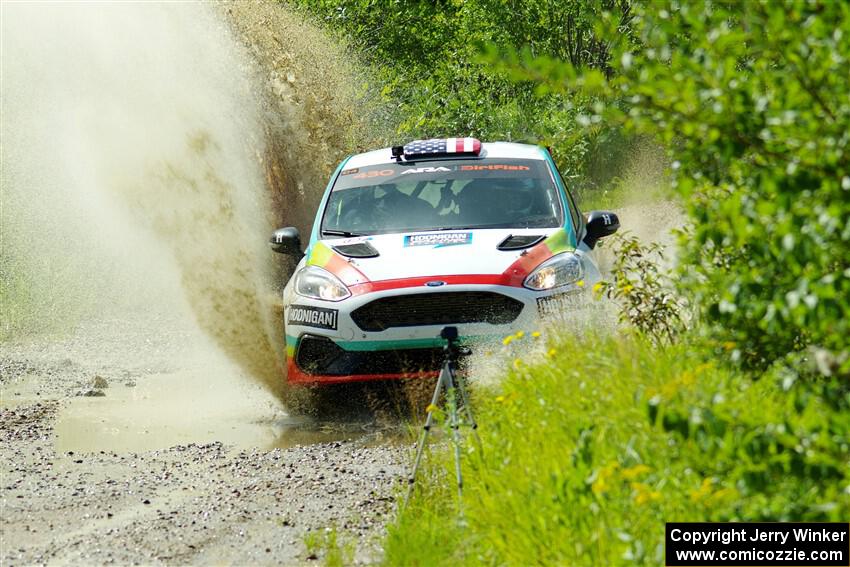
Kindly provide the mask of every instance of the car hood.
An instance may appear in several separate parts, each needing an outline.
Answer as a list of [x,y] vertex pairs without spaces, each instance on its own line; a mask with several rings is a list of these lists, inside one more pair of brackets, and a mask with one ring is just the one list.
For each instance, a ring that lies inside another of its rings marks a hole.
[[[352,238],[319,240],[310,248],[307,264],[323,267],[341,278],[347,286],[370,282],[427,277],[475,275],[500,275],[508,273],[516,264],[522,264],[524,273],[555,253],[574,249],[575,245],[568,232],[561,228],[540,229],[494,229],[441,231],[380,235]],[[496,247],[511,235],[539,235],[546,238],[530,248],[504,251]],[[373,258],[361,256],[377,253]]]

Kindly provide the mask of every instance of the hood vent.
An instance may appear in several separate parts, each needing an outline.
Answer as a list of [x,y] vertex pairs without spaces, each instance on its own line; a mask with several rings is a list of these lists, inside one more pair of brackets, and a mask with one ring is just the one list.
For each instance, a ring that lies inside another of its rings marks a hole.
[[379,256],[379,252],[367,241],[348,244],[333,246],[333,250],[346,257],[359,258],[371,258]]
[[499,243],[497,247],[498,250],[507,251],[518,250],[530,247],[542,241],[546,237],[542,235],[510,235]]

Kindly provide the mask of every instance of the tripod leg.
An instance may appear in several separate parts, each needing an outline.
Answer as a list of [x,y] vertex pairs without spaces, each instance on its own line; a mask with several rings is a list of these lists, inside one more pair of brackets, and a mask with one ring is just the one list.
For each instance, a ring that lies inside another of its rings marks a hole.
[[463,406],[464,412],[472,428],[474,435],[480,448],[481,442],[477,430],[478,425],[473,415],[466,390],[466,380],[461,376],[457,376],[457,387],[460,392],[460,395]]
[[417,452],[412,472],[408,480],[409,484],[407,494],[405,498],[404,505],[406,506],[411,496],[416,475],[420,464],[426,441],[432,425],[433,419],[433,409],[438,402],[441,390],[445,380],[444,373],[442,369],[437,381],[431,403],[428,410],[425,423],[417,445]]
[[462,497],[463,479],[462,481],[459,424],[459,420],[457,408],[457,389],[455,383],[453,369],[448,361],[444,367],[443,373],[446,375],[448,392],[447,396],[450,414],[450,422],[452,431],[454,446],[456,475],[459,500],[459,504]]
[[472,428],[477,430],[477,424],[471,411],[471,408],[468,399],[465,380],[463,377],[459,376],[457,378],[458,386],[457,384],[464,410]]

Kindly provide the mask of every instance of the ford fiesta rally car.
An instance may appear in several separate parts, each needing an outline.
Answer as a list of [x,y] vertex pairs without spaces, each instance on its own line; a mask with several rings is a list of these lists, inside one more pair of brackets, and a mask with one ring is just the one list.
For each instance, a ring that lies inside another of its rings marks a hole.
[[565,309],[570,295],[579,294],[600,278],[591,251],[599,238],[612,234],[620,227],[615,213],[594,211],[585,218],[580,214],[547,149],[532,145],[502,142],[482,143],[472,137],[425,140],[351,156],[339,165],[323,196],[306,250],[302,252],[299,232],[293,227],[276,230],[270,242],[273,250],[301,258],[283,294],[288,383],[330,383],[415,377],[436,373],[441,364],[441,330],[448,325],[458,327],[461,342],[470,344],[541,326],[540,318]]

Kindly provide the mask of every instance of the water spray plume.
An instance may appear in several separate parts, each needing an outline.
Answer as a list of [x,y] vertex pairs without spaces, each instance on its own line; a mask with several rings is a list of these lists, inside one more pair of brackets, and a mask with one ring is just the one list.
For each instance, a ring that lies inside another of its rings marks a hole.
[[[126,4],[6,4],[2,8],[2,258],[2,336],[6,338],[44,332],[72,333],[80,321],[134,320],[155,335],[163,319],[202,329],[251,376],[277,392],[282,384],[279,316],[269,307],[281,289],[282,268],[265,244],[272,229],[281,223],[304,224],[303,212],[315,204],[318,180],[336,157],[331,150],[309,159],[294,151],[339,125],[330,119],[288,146],[286,138],[313,117],[298,99],[298,85],[288,85],[287,97],[273,91],[256,53],[249,54],[251,34],[260,34],[243,9],[231,4],[240,14],[200,3]],[[326,138],[340,147],[347,128]],[[327,114],[339,96],[326,98]],[[276,8],[257,5],[260,12]]]

